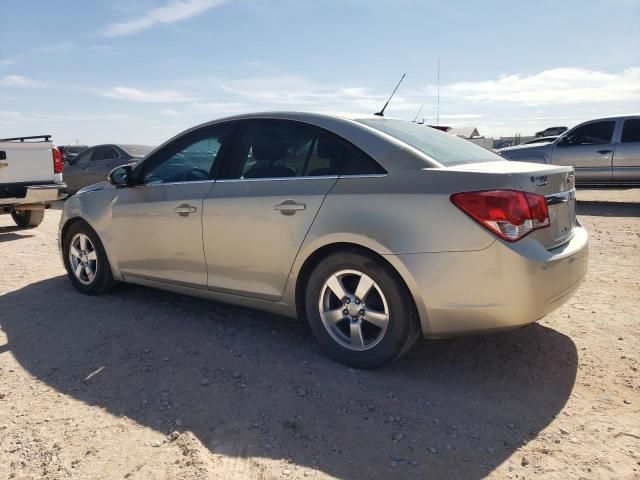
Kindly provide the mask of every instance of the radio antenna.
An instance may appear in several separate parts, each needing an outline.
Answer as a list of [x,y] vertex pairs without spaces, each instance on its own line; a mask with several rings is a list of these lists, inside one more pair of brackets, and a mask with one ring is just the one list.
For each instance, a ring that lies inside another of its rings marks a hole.
[[374,115],[382,117],[384,116],[384,112],[388,105],[391,100],[402,82],[406,75],[404,72],[400,80],[391,94],[389,98],[380,112],[375,113]]
[[420,114],[423,107],[423,104],[421,104],[417,113],[414,119],[413,118],[413,123],[417,123],[416,122]]

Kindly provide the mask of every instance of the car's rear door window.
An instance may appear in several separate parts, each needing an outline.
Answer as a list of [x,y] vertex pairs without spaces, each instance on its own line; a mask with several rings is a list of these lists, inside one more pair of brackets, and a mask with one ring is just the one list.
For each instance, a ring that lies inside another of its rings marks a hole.
[[305,173],[306,176],[347,175],[368,175],[383,174],[387,172],[376,162],[363,152],[330,134],[320,131],[313,146]]
[[622,143],[636,143],[640,142],[640,119],[629,119],[624,121],[624,123],[621,140]]
[[312,126],[302,123],[283,120],[267,119],[244,121],[237,133],[220,178],[228,179],[289,178],[303,176],[311,148],[316,136],[316,129]]

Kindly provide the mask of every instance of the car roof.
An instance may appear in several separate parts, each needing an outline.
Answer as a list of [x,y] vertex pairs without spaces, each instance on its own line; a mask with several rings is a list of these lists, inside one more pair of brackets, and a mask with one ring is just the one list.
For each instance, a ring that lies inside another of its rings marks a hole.
[[[351,112],[299,111],[263,111],[259,112],[246,113],[220,118],[206,123],[215,123],[232,120],[269,118],[313,121],[319,118],[331,118],[347,120],[355,120],[371,118],[382,118],[373,114]],[[383,117],[387,119],[392,117]]]
[[580,124],[593,122],[597,121],[616,120],[620,120],[631,119],[640,118],[640,112],[639,114],[635,114],[617,115],[613,116],[590,119],[583,122]]
[[151,145],[139,144],[117,143],[109,143],[105,144],[99,144],[93,145],[89,148],[103,147],[108,146],[113,147],[117,147],[125,149],[130,148],[155,148]]
[[[439,163],[413,147],[383,132],[356,121],[367,119],[382,119],[382,117],[371,114],[340,112],[312,112],[290,111],[265,111],[263,112],[245,113],[216,119],[196,125],[176,135],[157,147],[149,155],[162,148],[177,138],[190,132],[201,128],[227,122],[255,119],[268,119],[298,121],[326,129],[346,139],[369,155],[375,158],[388,170],[389,160],[383,158],[390,147],[411,151],[409,155],[399,156],[404,159],[394,158],[393,167],[399,170],[411,165],[412,168],[441,167]],[[383,117],[388,120],[392,117]]]

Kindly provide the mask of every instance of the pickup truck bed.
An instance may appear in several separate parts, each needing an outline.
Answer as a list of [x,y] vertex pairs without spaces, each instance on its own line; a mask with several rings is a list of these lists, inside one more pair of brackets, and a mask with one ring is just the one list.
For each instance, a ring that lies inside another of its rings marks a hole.
[[22,227],[33,227],[38,225],[44,217],[44,210],[50,207],[53,201],[65,198],[66,194],[66,187],[62,179],[62,156],[50,139],[48,135],[43,136],[0,139],[0,214],[11,214],[15,222]]

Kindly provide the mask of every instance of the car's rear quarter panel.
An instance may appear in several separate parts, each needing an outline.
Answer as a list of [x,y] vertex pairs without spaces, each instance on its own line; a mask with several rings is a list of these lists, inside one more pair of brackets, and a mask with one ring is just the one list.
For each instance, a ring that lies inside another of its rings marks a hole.
[[446,169],[424,169],[426,170],[393,172],[383,176],[340,178],[327,196],[300,249],[283,300],[295,305],[295,286],[301,269],[308,258],[321,248],[331,244],[346,243],[362,246],[386,258],[402,277],[413,295],[423,323],[423,330],[428,330],[427,307],[422,294],[422,286],[417,283],[410,270],[397,256],[444,252],[463,252],[484,250],[496,241],[496,237],[480,226],[451,203],[450,194],[464,190],[503,188],[517,188],[510,175],[489,173],[450,171]]

